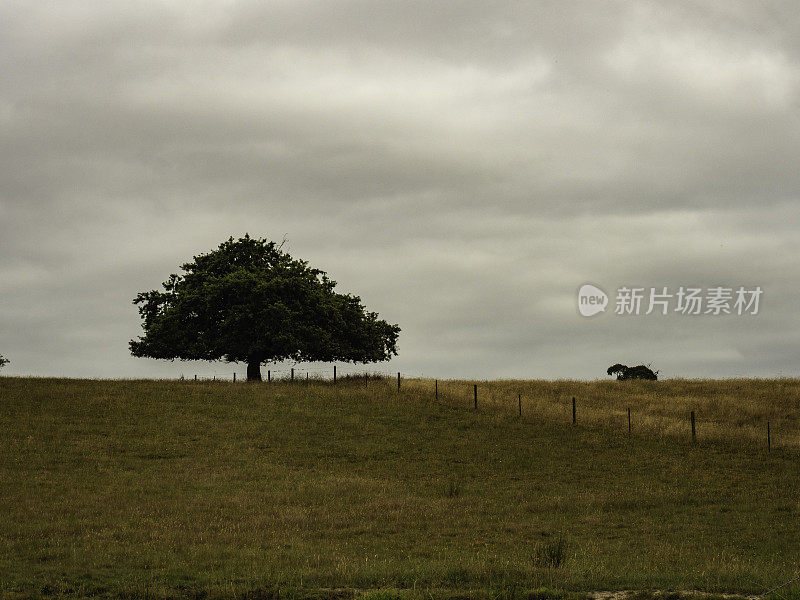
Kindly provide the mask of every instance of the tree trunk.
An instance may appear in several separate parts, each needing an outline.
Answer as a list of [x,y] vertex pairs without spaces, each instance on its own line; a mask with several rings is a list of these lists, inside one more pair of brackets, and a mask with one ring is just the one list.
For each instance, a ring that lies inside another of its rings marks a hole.
[[247,369],[247,381],[262,381],[261,373],[260,368],[260,361],[256,359],[252,359],[248,362]]

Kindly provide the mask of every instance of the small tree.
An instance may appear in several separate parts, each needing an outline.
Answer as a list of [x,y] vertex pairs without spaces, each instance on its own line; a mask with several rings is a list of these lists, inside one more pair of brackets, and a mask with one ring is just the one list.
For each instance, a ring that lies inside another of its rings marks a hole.
[[649,366],[641,365],[630,367],[617,363],[607,369],[607,375],[616,375],[617,380],[630,380],[634,379],[657,380],[658,371],[654,371],[649,368]]
[[192,262],[182,265],[183,275],[172,274],[163,285],[164,291],[155,290],[139,293],[134,300],[143,319],[144,336],[130,342],[130,350],[134,356],[162,359],[203,360],[221,360],[247,363],[247,379],[261,381],[260,364],[269,361],[335,361],[367,363],[387,360],[397,354],[396,343],[400,328],[379,319],[377,313],[366,311],[358,296],[334,292],[335,283],[321,270],[310,268],[305,261],[294,259],[274,243],[246,236],[237,240],[231,238],[212,252],[195,256]]
[[7,359],[0,355],[0,368],[1,368],[6,364],[10,363],[10,360]]

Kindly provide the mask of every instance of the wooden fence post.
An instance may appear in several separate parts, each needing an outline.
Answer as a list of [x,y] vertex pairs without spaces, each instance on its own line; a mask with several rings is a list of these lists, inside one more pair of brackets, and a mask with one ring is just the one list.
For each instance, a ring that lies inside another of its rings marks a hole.
[[477,390],[477,384],[474,384],[474,390],[473,388],[474,396],[474,409],[477,410],[478,397]]
[[235,384],[236,380],[236,374],[234,371],[233,376],[233,381]]
[[695,418],[695,412],[691,410],[691,426],[692,442],[696,444],[696,439]]
[[268,370],[268,383],[271,382],[271,370]]
[[399,371],[397,374],[397,389],[399,393],[401,386],[401,374]]
[[435,380],[435,400],[438,401],[438,380],[439,379]]
[[337,376],[336,365],[334,365],[333,368],[333,383],[335,384],[337,380]]
[[291,368],[290,373],[290,381],[294,381],[294,368]]
[[518,397],[518,411],[519,417],[522,417],[522,411],[521,398],[521,394],[519,394]]

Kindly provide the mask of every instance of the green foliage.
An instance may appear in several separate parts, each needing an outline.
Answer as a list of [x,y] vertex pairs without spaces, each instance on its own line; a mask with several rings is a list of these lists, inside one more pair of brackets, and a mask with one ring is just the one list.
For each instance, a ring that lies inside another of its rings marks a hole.
[[358,296],[336,293],[335,284],[323,271],[309,267],[306,261],[294,259],[274,243],[246,236],[237,240],[231,238],[210,253],[195,256],[192,262],[182,265],[183,275],[172,274],[163,285],[164,291],[155,290],[139,293],[134,301],[143,320],[144,336],[129,343],[133,356],[167,359],[244,361],[252,364],[281,360],[310,361],[374,362],[387,360],[396,353],[396,343],[400,328],[379,319],[377,313],[366,311]]

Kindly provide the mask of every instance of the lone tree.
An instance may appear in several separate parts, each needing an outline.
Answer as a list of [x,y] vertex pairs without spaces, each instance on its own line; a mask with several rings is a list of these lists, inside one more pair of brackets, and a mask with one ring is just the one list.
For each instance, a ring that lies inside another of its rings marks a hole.
[[294,259],[275,243],[246,236],[237,240],[230,238],[214,251],[194,257],[192,261],[181,266],[183,275],[172,274],[163,285],[164,291],[153,290],[139,293],[134,300],[143,319],[144,336],[129,342],[133,356],[168,359],[247,362],[247,381],[261,381],[261,363],[281,360],[308,361],[333,361],[369,363],[387,360],[397,354],[396,343],[401,328],[378,318],[377,313],[366,311],[359,296],[334,292],[335,283],[323,271],[309,267],[306,261]]
[[616,375],[617,380],[629,380],[634,379],[657,380],[658,371],[651,370],[648,366],[640,365],[634,367],[630,367],[618,363],[608,368],[606,373],[609,375]]
[[0,354],[0,367],[1,369],[4,365],[9,363],[11,361],[5,358]]

